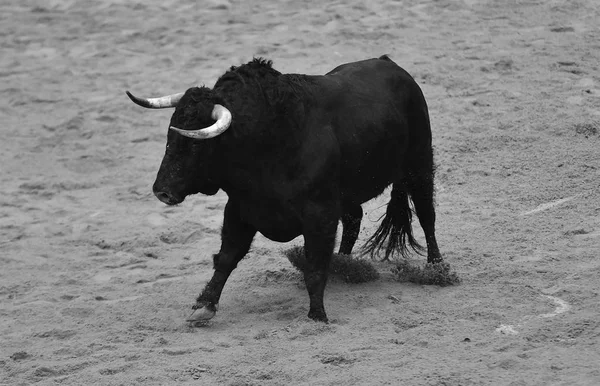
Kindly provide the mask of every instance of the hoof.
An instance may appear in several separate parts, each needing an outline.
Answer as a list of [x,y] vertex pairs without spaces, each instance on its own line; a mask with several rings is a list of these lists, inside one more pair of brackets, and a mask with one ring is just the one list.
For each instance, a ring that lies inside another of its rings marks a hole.
[[205,306],[195,310],[187,319],[186,321],[194,326],[199,325],[203,325],[215,316],[218,305],[213,306]]
[[309,311],[308,316],[311,319],[318,322],[322,322],[328,324],[329,322],[327,317],[324,311],[311,311],[313,310]]

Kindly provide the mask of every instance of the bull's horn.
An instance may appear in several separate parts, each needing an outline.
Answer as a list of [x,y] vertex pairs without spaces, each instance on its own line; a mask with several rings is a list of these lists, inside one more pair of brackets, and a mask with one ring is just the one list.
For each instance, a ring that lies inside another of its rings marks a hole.
[[125,92],[131,100],[135,103],[143,107],[148,108],[156,109],[176,107],[178,103],[184,94],[185,93],[178,93],[161,97],[155,98],[140,98],[133,95],[128,91]]
[[216,122],[209,127],[196,130],[184,130],[170,125],[170,129],[175,131],[184,136],[195,139],[208,139],[216,137],[226,131],[229,127],[232,121],[232,116],[230,111],[222,105],[215,104],[211,116]]

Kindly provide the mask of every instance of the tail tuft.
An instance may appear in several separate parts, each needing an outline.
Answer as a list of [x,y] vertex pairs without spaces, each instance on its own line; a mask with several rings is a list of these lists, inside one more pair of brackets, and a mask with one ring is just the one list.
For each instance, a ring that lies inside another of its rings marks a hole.
[[381,224],[374,234],[369,238],[363,247],[363,252],[370,255],[373,259],[383,248],[385,251],[385,256],[383,260],[387,260],[398,252],[404,257],[407,257],[410,249],[421,255],[425,250],[414,238],[412,230],[412,211],[410,207],[408,194],[395,186],[392,190],[392,196],[388,204],[385,216]]

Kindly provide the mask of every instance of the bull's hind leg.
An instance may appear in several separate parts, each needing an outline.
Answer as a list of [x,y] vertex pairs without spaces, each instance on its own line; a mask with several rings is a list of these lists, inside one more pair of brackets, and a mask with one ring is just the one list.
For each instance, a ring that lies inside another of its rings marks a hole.
[[305,242],[305,246],[306,266],[304,272],[304,278],[310,300],[310,306],[308,317],[314,320],[324,322],[329,322],[323,304],[324,292],[327,280],[329,266],[334,247],[337,227],[339,219],[339,212],[334,206],[314,203],[309,203],[305,208],[305,214],[303,234]]
[[428,263],[437,263],[443,260],[439,250],[435,235],[435,223],[436,217],[434,205],[434,175],[433,158],[431,155],[425,162],[417,163],[424,165],[418,170],[411,171],[408,181],[410,195],[421,226],[425,235],[427,247],[427,259]]
[[245,256],[249,249],[256,232],[254,228],[249,225],[242,222],[240,218],[238,206],[230,200],[225,207],[224,217],[224,221],[222,229],[222,243],[219,253],[213,256],[214,266],[214,273],[211,279],[197,299],[196,304],[193,308],[196,311],[189,320],[191,322],[200,322],[208,320],[215,316],[221,294],[225,284],[232,271],[235,269],[239,261]]
[[341,219],[343,228],[342,237],[339,249],[339,254],[351,254],[360,231],[360,226],[363,215],[362,207],[358,204],[349,204],[344,206],[344,212]]

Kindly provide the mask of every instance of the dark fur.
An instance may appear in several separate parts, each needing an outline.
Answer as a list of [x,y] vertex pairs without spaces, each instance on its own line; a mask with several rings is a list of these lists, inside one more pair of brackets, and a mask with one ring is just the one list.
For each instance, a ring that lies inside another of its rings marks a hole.
[[386,56],[378,58],[339,66],[324,76],[282,74],[274,69],[270,60],[256,59],[244,65],[233,67],[220,77],[212,89],[206,87],[189,89],[179,103],[169,124],[184,129],[195,130],[213,124],[210,115],[214,104],[221,104],[232,112],[233,122],[228,131],[213,139],[198,142],[169,131],[167,150],[154,186],[156,195],[167,204],[178,204],[188,195],[197,193],[214,194],[221,188],[230,196],[225,212],[221,249],[215,260],[215,274],[197,301],[197,306],[213,306],[217,304],[227,277],[247,252],[256,231],[275,241],[288,241],[300,235],[304,236],[307,265],[305,279],[310,298],[310,318],[327,321],[323,303],[323,295],[338,222],[342,219],[343,231],[340,253],[350,254],[360,230],[361,204],[382,193],[387,186],[393,183],[392,195],[382,224],[365,246],[365,251],[373,255],[382,250],[386,259],[397,252],[405,256],[409,247],[416,250],[422,249],[412,235],[410,197],[426,235],[428,262],[442,261],[435,238],[433,196],[434,169],[430,127],[427,106],[421,90],[412,77]]

